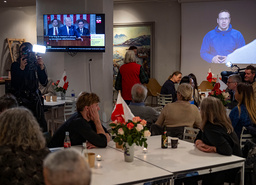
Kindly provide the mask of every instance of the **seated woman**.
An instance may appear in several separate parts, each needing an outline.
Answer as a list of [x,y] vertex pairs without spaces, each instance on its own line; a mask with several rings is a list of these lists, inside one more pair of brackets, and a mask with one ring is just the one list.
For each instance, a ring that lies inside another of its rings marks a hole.
[[[193,87],[193,79],[189,76],[186,76],[182,77],[182,78],[180,82],[180,84],[186,83],[191,85],[192,87],[192,92],[194,92]],[[195,104],[194,99],[194,95],[193,97],[194,93],[192,96],[192,98],[189,102],[192,104]]]
[[[197,136],[195,140],[195,147],[204,152],[217,153],[228,156],[233,154],[234,155],[241,156],[242,154],[240,148],[238,139],[234,131],[229,118],[226,113],[226,110],[222,103],[219,99],[209,96],[211,97],[204,98],[201,103],[201,109],[202,123],[201,130]],[[235,176],[238,170],[234,168],[233,170],[229,170],[218,173],[214,173],[209,175],[206,175],[203,179],[203,185],[215,185],[222,184],[230,180],[228,177],[235,179]]]
[[182,138],[183,134],[184,127],[192,127],[199,128],[201,123],[201,117],[198,109],[196,106],[189,103],[192,97],[192,89],[191,85],[187,84],[182,84],[178,86],[177,93],[177,100],[176,102],[167,104],[163,109],[157,121],[156,120],[156,125],[158,125],[162,127],[165,126],[167,127],[167,132],[169,136]]
[[0,118],[0,180],[0,184],[25,184],[29,185],[40,184],[44,185],[43,174],[43,161],[49,152],[49,151],[45,146],[45,140],[41,131],[38,123],[32,114],[28,109],[24,108],[12,108],[5,111],[1,113]]
[[176,71],[171,75],[170,75],[168,79],[163,85],[161,89],[160,95],[161,94],[172,94],[172,100],[174,103],[177,99],[177,97],[176,92],[174,84],[180,82],[182,77],[182,73],[180,71]]
[[200,94],[199,96],[198,85],[197,80],[195,75],[192,73],[191,73],[188,75],[193,81],[192,85],[193,89],[193,95],[194,103],[196,106],[200,106],[201,98]]
[[235,131],[238,137],[239,139],[241,134],[242,128],[243,126],[247,127],[252,126],[256,124],[256,105],[254,99],[254,94],[253,90],[252,85],[243,83],[239,83],[237,86],[237,90],[235,94],[235,99],[237,100],[238,104],[237,106],[233,108],[229,115],[230,118]]

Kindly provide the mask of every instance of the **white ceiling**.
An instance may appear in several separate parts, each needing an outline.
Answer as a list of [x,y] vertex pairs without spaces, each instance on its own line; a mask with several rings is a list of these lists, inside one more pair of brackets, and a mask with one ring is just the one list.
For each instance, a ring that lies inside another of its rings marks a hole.
[[[196,2],[219,1],[232,1],[230,0],[112,0],[116,3],[125,3],[130,2],[128,3],[139,2],[173,2],[178,1],[180,3]],[[0,0],[0,7],[17,7],[28,6],[32,6],[36,5],[36,0],[6,0],[7,2],[8,3],[4,3],[4,0]]]

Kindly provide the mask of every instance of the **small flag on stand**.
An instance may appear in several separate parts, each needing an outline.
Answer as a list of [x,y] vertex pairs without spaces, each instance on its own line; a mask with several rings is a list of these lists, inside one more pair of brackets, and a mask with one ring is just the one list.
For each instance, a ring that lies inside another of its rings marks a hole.
[[69,83],[67,80],[66,71],[64,71],[59,83],[58,86],[63,87],[66,91]]
[[222,91],[225,91],[227,87],[227,85],[221,80],[217,77],[217,80],[213,89],[211,90],[215,91],[213,90],[218,90],[218,89]]
[[207,81],[212,82],[213,75],[211,71],[211,69],[210,67],[208,73],[207,77]]
[[116,104],[112,113],[111,118],[112,121],[116,121],[117,120],[119,122],[124,123],[128,121],[128,120],[132,120],[132,119],[134,116],[124,100],[123,99],[120,92],[119,91]]

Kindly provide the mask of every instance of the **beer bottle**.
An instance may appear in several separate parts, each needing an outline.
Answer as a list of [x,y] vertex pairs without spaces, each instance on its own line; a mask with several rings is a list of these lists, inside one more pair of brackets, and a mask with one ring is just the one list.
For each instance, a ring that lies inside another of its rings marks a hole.
[[88,164],[88,156],[87,145],[85,141],[83,144],[82,142],[82,153],[84,156]]
[[65,132],[64,146],[64,148],[70,148],[71,147],[71,143],[69,135],[69,134],[68,130],[67,132]]
[[161,138],[161,148],[168,148],[168,139],[166,127],[165,125],[163,131]]

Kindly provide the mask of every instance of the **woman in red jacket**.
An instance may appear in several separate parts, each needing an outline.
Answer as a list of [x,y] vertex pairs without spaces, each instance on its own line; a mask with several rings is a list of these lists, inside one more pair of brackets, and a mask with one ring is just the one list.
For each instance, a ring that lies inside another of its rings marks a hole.
[[148,83],[149,80],[142,66],[136,63],[136,58],[135,54],[133,50],[128,50],[125,55],[124,63],[125,64],[120,67],[119,72],[116,79],[115,88],[117,90],[121,90],[122,96],[126,103],[129,105],[132,99],[131,92],[132,86],[138,83],[139,83],[143,84]]

